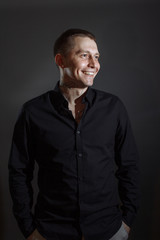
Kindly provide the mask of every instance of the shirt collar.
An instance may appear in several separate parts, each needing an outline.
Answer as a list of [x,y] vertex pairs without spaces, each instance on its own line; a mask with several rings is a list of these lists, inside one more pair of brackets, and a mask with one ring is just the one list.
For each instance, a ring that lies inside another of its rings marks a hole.
[[[59,85],[59,81],[58,81],[54,89],[54,91],[57,103],[59,103],[61,105],[65,104],[67,107],[68,103],[67,101],[64,97],[60,90]],[[95,99],[95,94],[94,90],[90,87],[88,87],[87,91],[82,101],[83,102],[88,101],[88,102],[91,106],[93,103],[94,97]]]

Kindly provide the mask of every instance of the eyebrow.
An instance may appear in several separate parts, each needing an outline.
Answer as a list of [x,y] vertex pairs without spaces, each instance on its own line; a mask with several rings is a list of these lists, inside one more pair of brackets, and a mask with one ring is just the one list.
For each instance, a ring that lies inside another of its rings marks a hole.
[[[78,54],[86,52],[84,53],[90,53],[90,51],[84,50],[79,50],[75,53]],[[95,55],[99,55],[100,57],[100,53],[98,52],[96,53],[95,54]]]

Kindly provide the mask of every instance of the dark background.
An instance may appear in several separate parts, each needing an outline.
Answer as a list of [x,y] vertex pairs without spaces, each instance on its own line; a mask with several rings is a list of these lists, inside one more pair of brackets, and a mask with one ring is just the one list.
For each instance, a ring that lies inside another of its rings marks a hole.
[[83,28],[92,32],[97,36],[98,44],[101,55],[100,61],[101,65],[101,70],[96,78],[94,87],[118,95],[124,103],[128,111],[130,117],[138,147],[140,156],[141,178],[141,205],[139,213],[132,229],[130,239],[135,240],[160,240],[160,92],[160,73],[159,69],[160,57],[160,6],[158,1],[114,0],[107,1],[103,0],[83,0],[79,1],[67,0],[49,0],[41,1],[31,0],[25,1],[21,0],[13,1],[1,0],[0,5],[0,95],[1,99],[0,136],[1,155],[0,162],[0,240],[22,240],[24,239],[19,230],[12,214],[12,204],[8,187],[8,172],[7,167],[13,129],[19,110],[24,102],[48,90],[52,89],[59,78],[58,71],[55,65],[52,55],[52,45],[59,34],[69,28]]

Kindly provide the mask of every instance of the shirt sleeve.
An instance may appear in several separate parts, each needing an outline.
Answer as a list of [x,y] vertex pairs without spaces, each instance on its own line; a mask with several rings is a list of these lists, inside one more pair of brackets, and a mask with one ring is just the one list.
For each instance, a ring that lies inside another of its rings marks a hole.
[[33,177],[34,163],[34,151],[33,140],[31,134],[31,130],[29,122],[29,118],[24,108],[22,110],[19,116],[15,125],[13,136],[11,149],[8,167],[9,167],[9,186],[11,195],[13,202],[13,213],[24,236],[27,237],[33,232],[36,227],[34,223],[34,219],[31,210],[33,202],[33,193],[32,188],[31,181]]
[[116,172],[116,176],[118,179],[118,187],[120,199],[122,203],[121,209],[122,209],[123,220],[130,228],[132,224],[136,215],[137,215],[137,211],[139,207],[139,158],[135,141],[132,131],[130,121],[126,110],[123,104],[120,101],[119,110],[118,123],[117,127],[115,145],[115,155],[116,163],[118,167]]

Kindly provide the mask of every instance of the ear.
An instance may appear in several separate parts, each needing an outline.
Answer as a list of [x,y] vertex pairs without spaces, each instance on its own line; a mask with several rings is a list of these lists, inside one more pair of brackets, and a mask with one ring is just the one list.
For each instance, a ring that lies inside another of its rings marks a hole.
[[56,65],[62,68],[64,68],[64,61],[63,57],[59,52],[57,55],[56,53],[55,59]]

